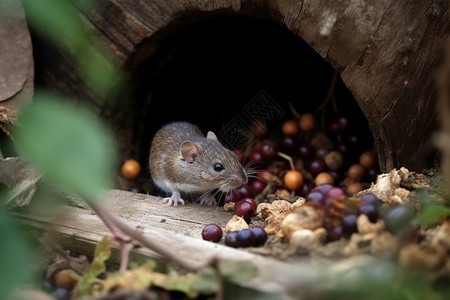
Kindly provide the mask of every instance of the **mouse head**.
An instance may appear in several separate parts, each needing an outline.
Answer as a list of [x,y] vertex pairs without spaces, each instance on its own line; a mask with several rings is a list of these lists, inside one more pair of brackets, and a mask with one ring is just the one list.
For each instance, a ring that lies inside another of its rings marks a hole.
[[218,188],[223,191],[227,192],[248,182],[247,172],[238,160],[235,154],[230,150],[221,145],[216,136],[213,132],[209,131],[206,138],[203,137],[190,139],[183,142],[180,149],[182,157],[191,172],[193,180],[200,182],[204,191]]

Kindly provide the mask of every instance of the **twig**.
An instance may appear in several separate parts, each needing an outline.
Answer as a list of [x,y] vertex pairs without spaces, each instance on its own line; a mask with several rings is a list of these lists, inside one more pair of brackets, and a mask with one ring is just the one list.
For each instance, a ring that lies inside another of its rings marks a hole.
[[293,170],[294,172],[295,168],[292,157],[284,153],[280,152],[276,153],[281,157],[289,161],[291,169],[292,170]]
[[[126,259],[126,263],[128,260],[128,248],[121,246],[123,245],[132,239],[138,242],[143,246],[150,249],[163,256],[184,268],[189,270],[196,271],[215,264],[218,261],[216,256],[199,263],[194,263],[180,257],[174,253],[158,244],[154,241],[146,237],[140,232],[132,228],[126,224],[119,218],[115,215],[111,213],[105,208],[98,204],[94,204],[90,202],[92,208],[102,220],[105,224],[118,239],[121,244],[120,250],[125,252],[121,254],[123,259]],[[116,228],[121,231],[125,236],[119,234],[115,229]],[[126,265],[121,261],[121,267],[126,269]]]
[[315,113],[316,114],[320,111],[325,108],[329,101],[334,98],[334,92],[338,77],[338,73],[335,69],[334,71],[331,80],[329,88],[327,94],[324,99],[321,105],[316,108]]

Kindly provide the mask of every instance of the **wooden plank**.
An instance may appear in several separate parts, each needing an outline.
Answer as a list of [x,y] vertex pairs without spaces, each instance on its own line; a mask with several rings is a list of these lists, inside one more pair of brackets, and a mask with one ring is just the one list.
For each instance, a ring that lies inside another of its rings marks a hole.
[[[201,262],[214,256],[221,259],[253,262],[258,269],[259,275],[248,284],[255,288],[268,292],[280,293],[287,292],[289,282],[292,282],[292,273],[296,274],[296,284],[307,283],[314,277],[315,273],[306,262],[289,263],[255,254],[249,252],[202,240],[201,231],[206,224],[215,223],[223,228],[233,214],[220,208],[203,206],[193,203],[188,203],[184,206],[168,207],[160,203],[161,198],[145,195],[113,190],[108,195],[109,207],[127,223],[179,256],[192,261]],[[35,211],[15,213],[19,220],[25,225],[37,230],[44,230],[50,226],[58,233],[58,241],[64,249],[68,249],[76,253],[92,256],[95,246],[103,236],[111,234],[98,217],[90,210],[77,207],[65,206],[59,211]],[[160,261],[165,259],[148,249],[134,247],[130,255],[131,259],[140,262],[144,261],[148,258],[153,258]],[[110,262],[117,264],[119,260],[119,253],[115,246]]]

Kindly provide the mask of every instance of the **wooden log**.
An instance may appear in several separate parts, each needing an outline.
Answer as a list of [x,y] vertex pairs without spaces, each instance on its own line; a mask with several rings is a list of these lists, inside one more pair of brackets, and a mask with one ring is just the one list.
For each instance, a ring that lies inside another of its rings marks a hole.
[[342,79],[352,93],[367,119],[376,143],[381,169],[386,171],[394,167],[404,166],[412,170],[420,171],[426,167],[430,167],[430,161],[426,159],[430,149],[429,137],[436,125],[437,114],[436,109],[434,71],[438,64],[444,37],[450,32],[448,2],[441,0],[410,1],[406,0],[395,1],[299,1],[279,0],[239,1],[233,0],[211,1],[153,1],[107,0],[99,1],[98,5],[86,0],[73,0],[74,4],[93,26],[109,48],[113,50],[120,61],[124,63],[145,39],[167,29],[167,25],[181,14],[185,16],[192,12],[192,19],[188,22],[193,22],[200,12],[236,14],[267,20],[286,27],[305,41],[341,73]]
[[[270,293],[287,293],[292,280],[291,276],[295,272],[297,284],[308,284],[321,269],[315,269],[305,261],[299,261],[295,263],[289,263],[218,244],[206,241],[201,238],[201,231],[206,224],[214,223],[224,227],[233,214],[221,208],[203,206],[193,203],[189,203],[185,206],[171,207],[161,204],[161,198],[116,190],[112,190],[107,196],[109,208],[129,225],[174,253],[183,258],[195,262],[202,262],[214,256],[222,260],[247,261],[252,263],[258,268],[258,275],[247,284],[253,288]],[[63,206],[60,211],[43,211],[19,212],[13,213],[18,221],[33,230],[43,231],[51,228],[56,234],[59,244],[66,250],[91,257],[97,244],[103,236],[111,234],[104,224],[91,210],[72,206]],[[150,258],[167,265],[167,260],[149,249],[134,247],[129,255],[131,260],[141,263]],[[106,262],[111,266],[116,266],[119,262],[120,257],[117,246],[114,244],[111,258]]]

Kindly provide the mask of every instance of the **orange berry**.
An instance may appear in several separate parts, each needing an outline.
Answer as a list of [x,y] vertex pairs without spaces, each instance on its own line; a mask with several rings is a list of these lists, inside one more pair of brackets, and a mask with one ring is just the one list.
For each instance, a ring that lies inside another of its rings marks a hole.
[[353,195],[363,190],[363,187],[361,183],[357,182],[353,183],[352,183],[347,186],[346,191],[348,195]]
[[313,115],[308,113],[306,114],[301,115],[299,122],[299,126],[302,131],[310,131],[314,129],[315,125],[315,119]]
[[68,290],[72,290],[75,286],[77,282],[77,280],[70,275],[70,272],[67,268],[56,273],[54,276],[55,285],[60,288],[64,288]]
[[358,164],[354,164],[349,168],[347,172],[347,176],[348,178],[356,181],[361,181],[364,176],[365,171],[362,165]]
[[141,169],[140,165],[136,160],[132,159],[129,159],[124,162],[124,163],[121,170],[122,174],[125,178],[132,179],[136,178],[140,173]]
[[299,129],[298,124],[296,120],[288,120],[284,122],[282,126],[282,132],[286,135],[294,135],[298,133],[299,131]]
[[330,184],[334,185],[334,179],[331,174],[330,174],[327,172],[321,172],[316,176],[315,181],[316,186],[323,184]]
[[377,160],[376,154],[372,151],[365,151],[360,155],[359,162],[364,168],[370,168],[374,166]]
[[296,190],[300,188],[302,186],[303,182],[303,178],[302,174],[298,171],[294,170],[291,170],[286,173],[284,177],[284,181],[286,186],[287,187],[291,190]]

